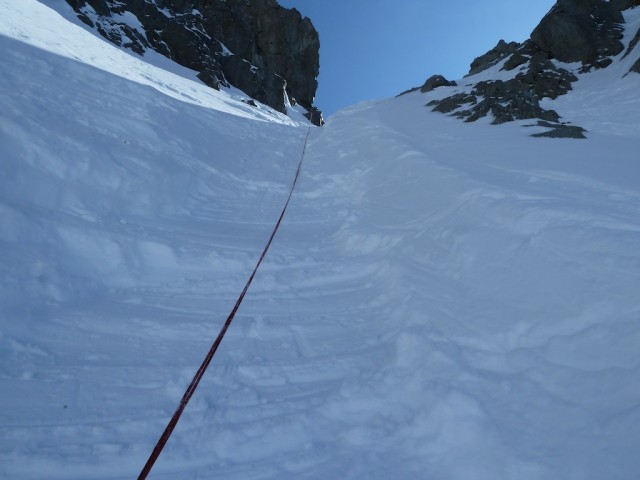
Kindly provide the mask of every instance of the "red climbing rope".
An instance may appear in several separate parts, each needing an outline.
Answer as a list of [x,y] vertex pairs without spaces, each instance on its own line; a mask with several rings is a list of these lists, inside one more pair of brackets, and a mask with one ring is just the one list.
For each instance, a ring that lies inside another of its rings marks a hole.
[[276,234],[280,226],[293,194],[301,169],[302,164],[306,150],[311,127],[309,126],[306,134],[300,159],[288,197],[277,222],[263,251],[251,275],[245,285],[231,312],[228,317],[214,342],[183,396],[177,409],[170,420],[150,455],[137,480],[145,480],[167,442],[179,420],[186,406],[193,395],[198,385],[218,348],[245,296],[253,280],[260,265],[265,257]]

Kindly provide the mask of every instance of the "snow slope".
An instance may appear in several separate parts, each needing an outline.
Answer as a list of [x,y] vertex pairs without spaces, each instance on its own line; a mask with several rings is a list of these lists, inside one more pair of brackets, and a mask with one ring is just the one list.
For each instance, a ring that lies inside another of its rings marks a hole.
[[[640,469],[640,328],[640,139],[639,76],[615,77],[616,88],[603,89],[596,72],[561,99],[574,122],[589,128],[587,141],[530,138],[536,127],[463,123],[423,107],[438,91],[354,106],[329,119],[324,129],[313,129],[300,183],[278,236],[236,320],[150,478],[165,479],[518,479],[635,480]],[[308,127],[267,109],[249,107],[227,93],[213,92],[182,76],[172,75],[108,45],[36,0],[0,1],[0,152],[0,479],[122,479],[135,478],[247,278],[285,201]],[[577,94],[590,100],[582,111]]]

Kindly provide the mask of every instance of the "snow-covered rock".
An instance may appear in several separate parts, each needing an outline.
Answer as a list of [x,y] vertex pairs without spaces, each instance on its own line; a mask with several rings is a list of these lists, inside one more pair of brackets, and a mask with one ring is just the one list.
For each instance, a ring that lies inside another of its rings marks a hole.
[[596,69],[612,67],[620,77],[638,71],[638,62],[630,66],[627,57],[631,56],[640,63],[640,48],[636,48],[638,35],[638,0],[559,0],[531,34],[531,38],[521,44],[500,40],[497,46],[471,63],[470,72],[460,84],[460,88],[452,89],[449,96],[432,100],[427,104],[434,111],[451,114],[470,123],[487,116],[496,124],[517,120],[538,120],[537,125],[550,128],[544,135],[555,137],[584,138],[584,128],[571,124],[571,120],[563,112],[544,108],[541,104],[545,98],[553,100],[571,90],[580,77]]
[[199,80],[214,88],[234,86],[253,98],[285,113],[285,95],[293,98],[309,112],[313,108],[319,70],[319,40],[317,32],[308,18],[303,18],[297,10],[283,8],[274,0],[152,0],[67,0],[82,21],[108,40],[142,55],[149,50],[155,51],[186,67],[197,71]]

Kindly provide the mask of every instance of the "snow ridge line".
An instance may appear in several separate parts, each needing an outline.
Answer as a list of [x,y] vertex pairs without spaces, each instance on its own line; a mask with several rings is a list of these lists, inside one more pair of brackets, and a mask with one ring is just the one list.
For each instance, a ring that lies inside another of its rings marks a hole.
[[277,232],[281,224],[291,199],[300,174],[303,161],[306,151],[311,128],[309,124],[306,134],[300,158],[288,197],[285,203],[277,222],[261,255],[227,319],[226,320],[213,344],[184,394],[179,405],[156,444],[137,480],[145,480],[147,477],[170,437],[189,401],[195,392],[203,376],[206,371],[235,316],[262,262],[266,255]]

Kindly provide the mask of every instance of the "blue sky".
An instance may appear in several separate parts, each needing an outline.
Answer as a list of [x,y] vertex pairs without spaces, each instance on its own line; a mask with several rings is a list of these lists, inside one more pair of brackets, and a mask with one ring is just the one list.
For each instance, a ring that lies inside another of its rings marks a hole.
[[321,68],[316,104],[327,116],[339,109],[366,100],[393,96],[409,88],[422,84],[426,78],[434,74],[441,74],[450,79],[460,78],[468,72],[471,61],[491,48],[501,39],[523,41],[553,5],[555,0],[395,0],[278,0],[281,5],[298,9],[303,15],[309,17],[320,34],[321,48]]

